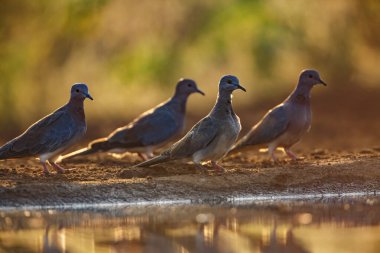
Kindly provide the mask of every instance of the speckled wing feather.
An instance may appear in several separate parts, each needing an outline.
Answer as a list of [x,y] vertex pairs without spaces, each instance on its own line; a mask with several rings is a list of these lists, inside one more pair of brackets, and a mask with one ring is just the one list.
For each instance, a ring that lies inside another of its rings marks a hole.
[[216,123],[209,117],[207,116],[200,121],[181,139],[172,145],[171,148],[165,151],[160,155],[153,158],[149,160],[136,165],[133,167],[147,167],[168,161],[181,159],[190,157],[197,151],[206,147],[214,140],[217,135],[218,127]]
[[9,158],[13,158],[29,156],[52,152],[67,145],[73,139],[77,132],[73,128],[73,120],[64,107],[41,119],[30,127],[21,135],[5,144],[0,150],[0,158],[4,159]]
[[176,116],[168,108],[162,107],[153,111],[149,111],[137,119],[126,126],[115,130],[108,138],[109,146],[116,146],[120,145],[125,148],[132,147],[139,147],[143,146],[156,145],[172,137],[179,132],[182,127],[178,122],[180,122],[175,118]]
[[207,147],[217,136],[219,127],[217,123],[211,118],[207,116],[200,121],[180,140],[174,144],[168,151],[173,159],[174,158],[179,159],[192,156],[196,152]]
[[278,137],[285,132],[288,127],[289,123],[289,118],[287,113],[283,105],[281,104],[268,112],[263,118],[263,119],[254,126],[247,135],[242,138],[236,145],[234,149],[238,149],[247,145],[256,145],[268,143],[272,141]]

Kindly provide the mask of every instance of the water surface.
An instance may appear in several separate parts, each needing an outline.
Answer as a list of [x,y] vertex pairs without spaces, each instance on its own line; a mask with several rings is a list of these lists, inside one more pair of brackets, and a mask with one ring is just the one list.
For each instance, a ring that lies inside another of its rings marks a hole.
[[243,253],[247,252],[268,253],[301,253],[305,252],[334,253],[340,252],[349,253],[380,253],[380,200],[376,197],[365,198],[339,198],[301,201],[270,201],[251,203],[229,203],[214,205],[148,205],[121,207],[111,207],[96,209],[62,209],[7,211],[0,211],[0,252],[62,252],[82,253],[102,252],[181,253],[193,252],[198,253]]

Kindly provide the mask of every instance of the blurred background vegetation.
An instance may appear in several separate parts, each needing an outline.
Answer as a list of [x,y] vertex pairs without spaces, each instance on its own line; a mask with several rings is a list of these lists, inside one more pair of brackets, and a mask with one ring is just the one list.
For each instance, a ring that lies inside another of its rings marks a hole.
[[[0,11],[0,130],[4,136],[18,134],[33,122],[65,103],[69,95],[69,87],[75,82],[86,82],[95,101],[86,103],[86,111],[90,130],[96,129],[104,134],[171,95],[176,81],[182,77],[193,78],[207,94],[206,98],[197,95],[191,96],[188,110],[191,115],[203,115],[209,111],[215,99],[218,79],[224,74],[236,74],[248,90],[246,94],[236,92],[234,103],[238,109],[246,109],[252,112],[255,105],[284,98],[295,84],[300,70],[307,68],[317,68],[328,85],[327,89],[315,89],[313,93],[320,98],[318,103],[323,104],[323,94],[328,93],[337,98],[343,97],[342,90],[353,89],[364,89],[374,91],[380,89],[380,15],[380,2],[376,0],[315,0],[311,1],[299,0],[288,1],[284,0],[162,0],[158,1],[144,0],[70,0],[62,1],[40,0],[35,1],[17,0],[2,0]],[[250,124],[256,120],[255,116],[246,122]],[[270,109],[265,105],[262,110]]]

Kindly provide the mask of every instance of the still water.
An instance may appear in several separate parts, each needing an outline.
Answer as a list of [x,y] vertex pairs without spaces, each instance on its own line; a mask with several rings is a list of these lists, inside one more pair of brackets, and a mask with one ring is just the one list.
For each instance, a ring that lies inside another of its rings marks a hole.
[[20,252],[24,253],[41,252],[54,252],[89,253],[95,252],[181,253],[236,253],[304,253],[308,252],[323,253],[380,253],[380,199],[376,197],[342,199],[338,198],[309,201],[292,201],[249,203],[233,203],[210,205],[169,205],[114,207],[82,210],[78,209],[60,209],[11,211],[0,211],[0,252]]

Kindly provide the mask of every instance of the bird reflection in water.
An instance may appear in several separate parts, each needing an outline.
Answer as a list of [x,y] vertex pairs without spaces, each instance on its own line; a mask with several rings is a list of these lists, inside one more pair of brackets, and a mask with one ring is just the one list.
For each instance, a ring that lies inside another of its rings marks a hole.
[[276,223],[275,223],[269,235],[269,238],[263,238],[263,239],[260,243],[260,252],[263,253],[311,253],[311,252],[305,249],[296,239],[293,232],[293,227],[287,229],[283,239],[278,236],[277,225]]
[[47,225],[45,232],[43,236],[43,243],[42,252],[45,253],[68,253],[68,251],[66,251],[66,244],[65,229],[61,226],[55,229],[51,229],[51,225]]
[[[128,209],[119,209],[123,212],[110,214],[106,212],[54,212],[3,214],[0,219],[0,252],[17,252],[34,253],[38,252],[59,253],[67,252],[78,253],[124,253],[253,253],[297,253],[320,252],[339,252],[342,246],[348,248],[347,252],[379,252],[376,242],[378,241],[379,221],[378,209],[373,210],[374,204],[357,204],[355,208],[346,209],[346,205],[339,203],[327,209],[325,204],[310,208],[306,206],[297,206],[292,209],[288,206],[272,207],[251,207],[215,209],[200,207],[184,209],[180,207],[161,209],[154,208],[143,212],[138,208],[135,215]],[[327,239],[331,240],[332,244],[327,245],[323,242]],[[363,240],[371,243],[358,245]]]
[[144,230],[144,228],[140,228],[137,236],[131,238],[125,237],[115,241],[107,241],[99,242],[98,245],[107,245],[114,250],[112,252],[121,253],[131,253],[129,252],[138,253],[190,253],[183,248],[183,247],[172,240],[166,236],[162,234],[158,234],[148,230]]

